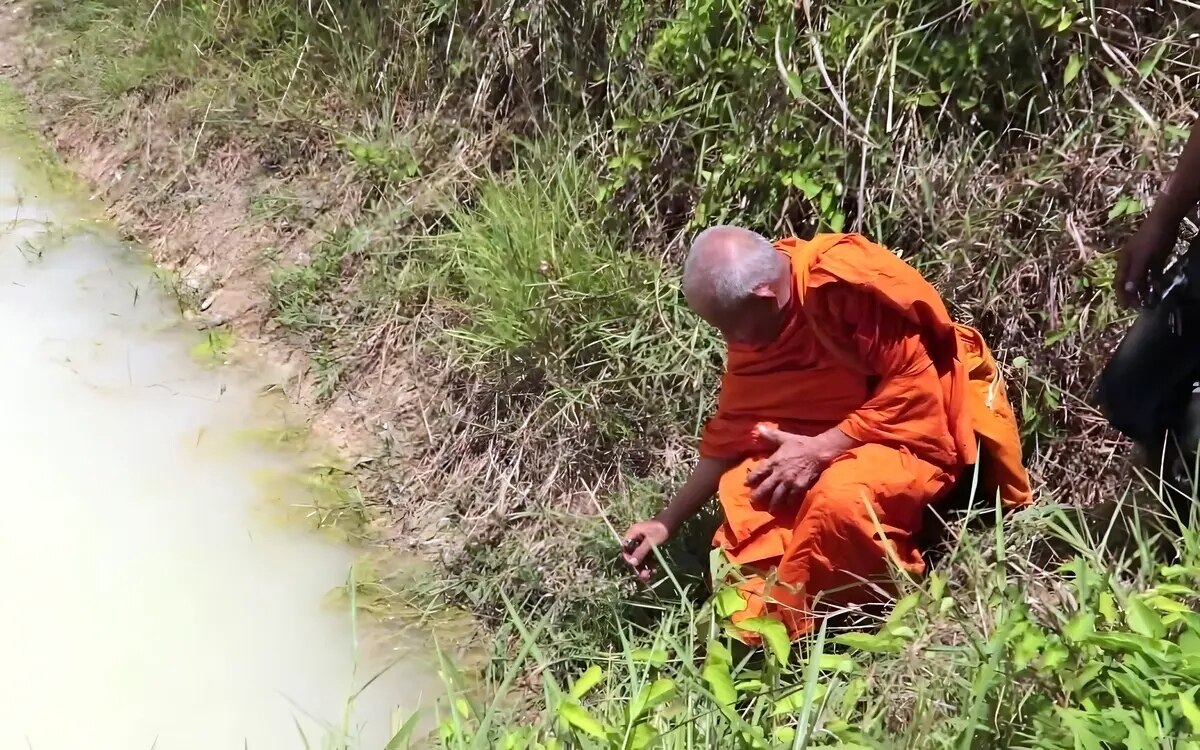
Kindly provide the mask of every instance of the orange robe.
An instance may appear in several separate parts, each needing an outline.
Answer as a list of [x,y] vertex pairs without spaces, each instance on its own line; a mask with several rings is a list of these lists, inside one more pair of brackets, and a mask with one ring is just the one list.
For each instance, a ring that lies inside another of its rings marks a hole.
[[[966,467],[975,465],[981,446],[990,459],[981,487],[1011,509],[1031,502],[1028,480],[1022,465],[1018,430],[992,355],[976,330],[952,322],[938,294],[918,272],[887,250],[856,235],[819,235],[813,241],[785,240],[775,246],[791,258],[794,282],[786,326],[775,341],[759,349],[730,345],[716,413],[705,426],[700,447],[702,455],[736,462],[721,480],[718,494],[726,519],[713,540],[735,564],[753,572],[741,588],[748,607],[733,616],[734,623],[766,614],[780,618],[795,638],[812,628],[814,598],[839,607],[879,600],[887,592],[890,564],[917,576],[925,571],[918,539],[925,508],[945,495]],[[772,423],[787,432],[813,436],[836,426],[861,445],[832,462],[798,504],[777,515],[751,498],[744,479],[772,450],[755,442],[754,429],[759,422]],[[769,592],[763,574],[774,570]]]

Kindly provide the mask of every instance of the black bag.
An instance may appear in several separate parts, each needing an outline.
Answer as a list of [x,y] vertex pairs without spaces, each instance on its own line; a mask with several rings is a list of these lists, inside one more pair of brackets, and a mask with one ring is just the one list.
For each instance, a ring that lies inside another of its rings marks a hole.
[[1179,471],[1189,471],[1194,458],[1200,423],[1200,397],[1196,396],[1200,379],[1200,239],[1198,235],[1183,254],[1165,270],[1160,283],[1102,371],[1097,394],[1101,411],[1112,426],[1130,439],[1154,461],[1166,460],[1169,479],[1178,479]]

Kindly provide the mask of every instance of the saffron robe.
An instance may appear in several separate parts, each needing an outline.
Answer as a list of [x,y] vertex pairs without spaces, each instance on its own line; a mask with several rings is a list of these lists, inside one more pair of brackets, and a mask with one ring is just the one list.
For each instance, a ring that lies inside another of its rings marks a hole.
[[[983,450],[990,460],[982,464],[981,489],[1013,510],[1031,502],[1029,482],[1022,464],[1018,428],[993,357],[978,331],[953,322],[935,289],[913,268],[892,253],[858,235],[818,235],[813,241],[783,240],[775,247],[790,258],[794,282],[785,325],[774,342],[759,348],[730,345],[716,413],[704,426],[700,454],[735,462],[721,479],[718,494],[725,518],[714,539],[731,561],[752,573],[741,586],[747,607],[732,617],[734,623],[765,614],[780,618],[796,638],[812,628],[814,598],[838,607],[880,600],[889,590],[889,565],[917,576],[925,571],[919,536],[926,508],[946,495],[967,466],[975,466]],[[860,444],[831,463],[799,501],[780,512],[769,513],[767,501],[754,501],[745,477],[774,450],[756,440],[755,426],[768,422],[786,432],[815,436],[835,426]]]

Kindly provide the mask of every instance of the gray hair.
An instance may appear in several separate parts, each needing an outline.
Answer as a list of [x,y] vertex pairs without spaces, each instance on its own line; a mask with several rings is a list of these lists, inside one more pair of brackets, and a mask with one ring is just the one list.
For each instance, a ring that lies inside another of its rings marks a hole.
[[749,230],[733,226],[722,225],[709,228],[698,234],[692,242],[684,264],[682,282],[683,293],[690,303],[697,298],[707,298],[719,309],[733,309],[762,285],[775,283],[787,265],[787,261],[765,237]]

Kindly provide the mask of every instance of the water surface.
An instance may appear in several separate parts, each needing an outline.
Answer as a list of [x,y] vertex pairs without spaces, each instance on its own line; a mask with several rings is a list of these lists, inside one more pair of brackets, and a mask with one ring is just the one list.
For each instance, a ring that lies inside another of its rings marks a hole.
[[[81,215],[78,206],[47,196],[17,159],[0,159],[0,439],[4,513],[0,523],[0,747],[42,750],[266,750],[325,747],[343,726],[360,736],[355,748],[381,750],[388,736],[394,708],[402,719],[431,696],[435,686],[425,662],[360,647],[358,654],[348,608],[323,605],[327,593],[345,582],[353,557],[350,549],[276,521],[278,504],[304,505],[302,492],[280,497],[260,477],[303,468],[300,457],[269,451],[241,437],[246,430],[271,430],[279,423],[275,408],[259,394],[270,375],[233,367],[207,367],[190,352],[200,338],[181,321],[175,304],[121,245],[97,232],[61,234]],[[398,662],[358,698],[349,721],[342,716],[350,695],[398,657]]]

